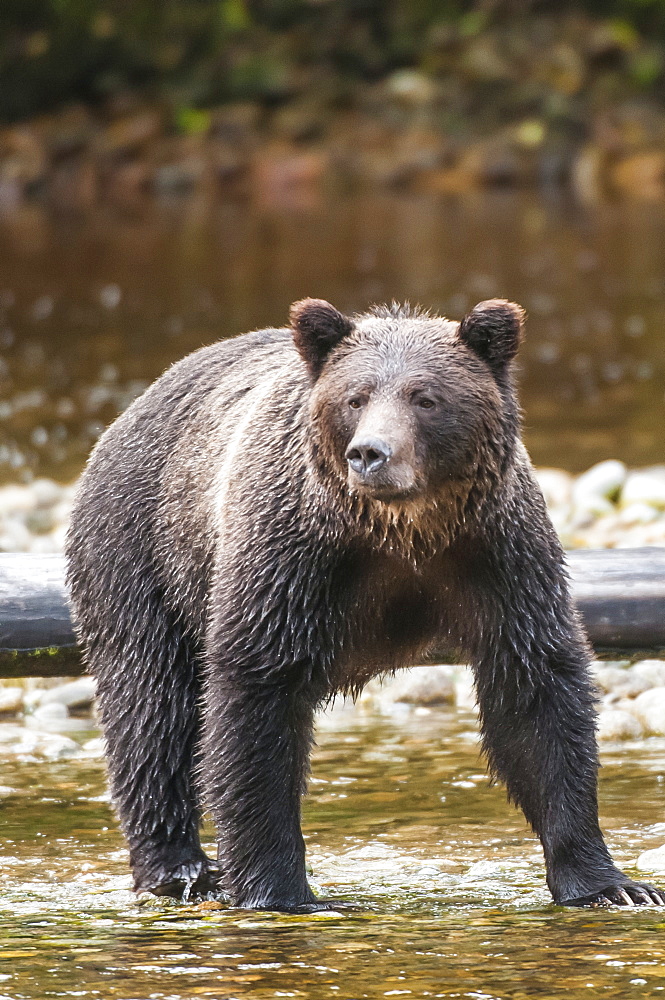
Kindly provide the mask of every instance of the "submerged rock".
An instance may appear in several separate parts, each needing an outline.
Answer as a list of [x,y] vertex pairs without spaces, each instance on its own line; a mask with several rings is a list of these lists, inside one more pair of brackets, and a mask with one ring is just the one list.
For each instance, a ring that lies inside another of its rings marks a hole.
[[21,725],[0,724],[0,756],[11,757],[45,758],[49,760],[55,760],[67,758],[78,754],[80,750],[79,745],[69,737],[58,733],[45,732],[27,728]]

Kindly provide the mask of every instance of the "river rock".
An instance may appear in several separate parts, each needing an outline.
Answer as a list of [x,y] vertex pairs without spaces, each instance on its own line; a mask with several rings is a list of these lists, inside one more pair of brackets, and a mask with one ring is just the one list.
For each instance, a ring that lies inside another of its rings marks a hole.
[[18,514],[23,514],[35,508],[35,499],[29,487],[10,484],[0,489],[0,517]]
[[459,671],[455,679],[455,703],[458,708],[470,710],[477,710],[477,701],[472,671],[469,669]]
[[595,465],[578,477],[573,486],[572,494],[575,507],[590,507],[590,501],[600,498],[610,501],[616,500],[626,480],[628,473],[625,464],[617,460],[606,460]]
[[50,479],[42,477],[37,479],[31,484],[30,488],[35,504],[39,507],[49,507],[54,505],[61,501],[63,496],[63,490],[57,483]]
[[25,731],[23,726],[16,724],[0,723],[0,748],[10,747],[14,744],[19,743],[22,739]]
[[41,704],[36,707],[32,714],[32,718],[39,723],[44,722],[60,721],[69,717],[69,712],[66,706],[58,702],[54,702],[47,704]]
[[618,523],[622,526],[629,526],[647,524],[652,523],[659,518],[660,514],[657,508],[649,504],[642,502],[633,502],[624,507],[618,516]]
[[643,689],[665,687],[665,660],[654,659],[650,659],[636,662],[632,669],[634,675],[643,679],[648,686]]
[[0,713],[10,713],[14,714],[21,711],[23,707],[23,689],[20,687],[11,686],[9,687],[0,687]]
[[591,493],[575,498],[573,513],[570,519],[569,525],[572,530],[578,530],[591,527],[597,519],[613,516],[615,510],[614,506],[607,498]]
[[17,749],[20,754],[26,754],[44,757],[50,760],[65,759],[80,754],[79,745],[71,738],[58,733],[46,732],[37,732],[25,730],[22,742]]
[[95,696],[95,681],[93,677],[85,676],[78,679],[40,692],[39,705],[45,707],[52,704],[59,704],[68,708],[88,708],[92,703]]
[[30,551],[33,539],[33,537],[23,521],[13,517],[7,517],[2,525],[2,530],[0,530],[0,551],[13,552],[19,552]]
[[637,718],[629,712],[611,708],[603,711],[599,714],[597,734],[600,741],[635,739],[642,737],[642,726]]
[[57,702],[48,704],[38,706],[32,714],[27,716],[25,720],[25,725],[28,729],[60,734],[66,732],[83,732],[95,728],[90,719],[74,718],[70,717],[67,707]]
[[665,685],[645,691],[634,700],[632,711],[642,724],[647,735],[665,735]]
[[5,757],[9,756],[30,757],[43,757],[50,760],[64,759],[79,754],[79,746],[74,740],[64,735],[29,729],[21,725],[0,724],[0,755]]
[[636,503],[645,504],[665,511],[665,466],[658,466],[652,468],[634,472],[628,476],[621,492],[621,504],[624,508]]
[[572,497],[573,480],[570,475],[562,470],[553,468],[543,468],[536,470],[536,477],[549,509],[557,510],[568,505]]
[[595,667],[593,671],[595,683],[603,690],[608,693],[616,699],[623,698],[633,698],[648,690],[658,687],[665,686],[665,663],[657,660],[639,661],[626,669],[611,667]]
[[433,80],[419,71],[412,69],[399,69],[392,73],[385,82],[385,90],[388,97],[410,106],[418,107],[429,104],[436,97],[436,86]]
[[384,695],[388,696],[391,701],[422,705],[433,705],[454,702],[455,689],[453,681],[451,668],[447,666],[428,666],[414,668],[401,672],[384,689]]
[[665,845],[644,852],[637,858],[636,867],[639,871],[650,872],[665,872]]
[[609,694],[620,688],[623,689],[628,681],[629,671],[624,668],[613,666],[607,666],[596,661],[592,665],[591,671],[595,684],[601,691]]

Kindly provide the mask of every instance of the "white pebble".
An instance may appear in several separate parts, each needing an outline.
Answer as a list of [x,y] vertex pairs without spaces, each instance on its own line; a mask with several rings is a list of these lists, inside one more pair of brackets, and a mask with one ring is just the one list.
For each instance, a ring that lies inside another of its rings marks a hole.
[[46,507],[54,505],[62,499],[62,488],[52,480],[44,478],[39,478],[32,483],[30,488],[37,506],[42,507]]
[[655,507],[643,502],[634,502],[623,508],[618,516],[618,522],[622,525],[631,526],[651,523],[659,518],[659,512]]
[[548,507],[556,510],[570,503],[573,483],[572,477],[564,471],[556,468],[543,468],[535,470],[535,477],[542,491]]
[[665,844],[661,847],[645,851],[637,858],[636,866],[639,871],[650,872],[665,872]]
[[57,721],[68,718],[69,712],[66,706],[59,702],[50,702],[52,703],[38,705],[34,710],[33,715],[34,719],[43,722]]
[[0,713],[15,713],[20,711],[23,706],[23,690],[21,687],[10,686],[6,687],[0,687]]
[[402,671],[392,680],[384,684],[382,693],[394,702],[402,702],[421,705],[429,705],[453,702],[454,696],[454,685],[451,674],[451,668],[444,666],[421,666]]
[[86,707],[91,704],[95,696],[95,681],[93,677],[85,676],[73,681],[44,690],[40,692],[39,704],[42,708],[51,705],[61,705],[67,708],[78,707]]
[[13,518],[7,518],[2,527],[2,532],[0,536],[0,551],[13,552],[22,552],[30,550],[33,538],[32,534],[23,522]]
[[636,662],[633,667],[633,673],[637,676],[644,679],[650,688],[665,687],[665,660],[654,659],[650,659]]
[[632,707],[632,711],[642,724],[647,735],[665,735],[665,685],[645,691],[636,698]]
[[591,493],[584,496],[579,495],[576,499],[570,521],[571,528],[576,529],[589,527],[599,518],[614,514],[615,508],[607,498]]
[[477,702],[472,672],[469,669],[460,673],[455,680],[455,702],[458,708],[469,709],[473,710],[477,708]]
[[621,507],[627,507],[636,503],[643,503],[661,510],[665,510],[665,467],[659,466],[649,469],[633,472],[629,475],[621,492]]
[[627,469],[624,463],[617,460],[607,460],[597,464],[577,478],[573,486],[573,501],[576,506],[585,506],[588,498],[592,497],[613,500],[617,498],[627,476]]
[[0,517],[15,514],[23,514],[34,509],[36,501],[29,487],[16,485],[8,485],[0,488]]
[[122,297],[122,289],[116,284],[108,284],[101,289],[99,295],[100,302],[104,308],[111,310],[117,308],[121,301]]
[[20,741],[25,731],[23,726],[15,724],[0,723],[0,746],[6,746]]
[[598,739],[602,741],[632,739],[636,739],[642,737],[642,727],[638,719],[633,715],[625,711],[614,709],[608,709],[601,712],[598,719]]

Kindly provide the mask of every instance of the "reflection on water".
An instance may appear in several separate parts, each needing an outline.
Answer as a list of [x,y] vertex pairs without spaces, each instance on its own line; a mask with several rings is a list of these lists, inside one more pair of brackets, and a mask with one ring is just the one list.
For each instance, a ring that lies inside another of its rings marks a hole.
[[529,335],[522,356],[522,390],[529,445],[536,462],[578,470],[605,456],[619,457],[636,466],[662,460],[665,453],[665,208],[659,204],[602,205],[585,209],[559,199],[539,201],[532,195],[496,192],[455,200],[408,194],[339,198],[305,206],[260,207],[241,202],[213,203],[193,197],[132,216],[104,209],[80,219],[48,216],[38,205],[25,205],[0,220],[0,457],[0,482],[24,477],[34,470],[65,480],[75,477],[101,428],[172,361],[215,338],[285,321],[290,301],[306,295],[325,296],[347,311],[389,298],[417,300],[456,318],[478,300],[499,294],[522,302],[530,312]]
[[[489,786],[479,759],[473,717],[434,710],[393,721],[346,711],[321,727],[304,823],[314,880],[322,893],[355,905],[337,914],[285,916],[152,901],[140,906],[131,895],[124,847],[106,800],[103,766],[86,758],[59,763],[13,762],[4,769],[0,935],[3,940],[0,997],[10,1000],[36,1000],[50,996],[157,1000],[298,997],[470,997],[476,1000],[519,1000],[536,997],[653,997],[665,988],[663,917],[657,910],[569,911],[553,907],[546,890],[540,848],[499,788]],[[616,857],[626,866],[640,851],[662,843],[664,792],[665,739],[606,749],[601,781],[602,819]]]

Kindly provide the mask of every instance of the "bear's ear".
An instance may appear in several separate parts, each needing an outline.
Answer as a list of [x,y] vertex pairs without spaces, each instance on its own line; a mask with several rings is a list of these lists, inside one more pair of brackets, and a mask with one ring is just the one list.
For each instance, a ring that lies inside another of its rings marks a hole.
[[517,353],[522,337],[525,313],[521,306],[515,303],[500,299],[492,299],[480,303],[462,319],[459,328],[459,338],[480,357],[488,363],[494,372],[501,373]]
[[328,354],[342,339],[350,334],[354,328],[354,323],[325,300],[307,298],[294,303],[290,310],[290,321],[295,345],[314,378],[318,377]]

